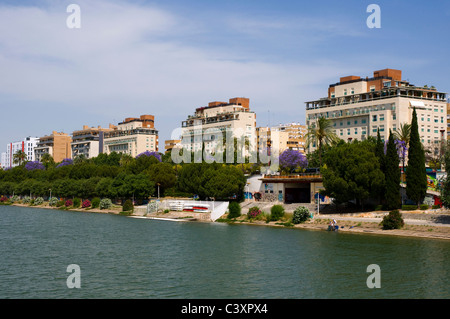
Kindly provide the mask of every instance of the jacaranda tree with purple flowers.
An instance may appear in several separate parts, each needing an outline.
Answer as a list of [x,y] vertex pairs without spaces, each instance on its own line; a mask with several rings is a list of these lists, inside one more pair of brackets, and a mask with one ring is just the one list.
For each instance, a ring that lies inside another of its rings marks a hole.
[[161,156],[158,152],[154,152],[146,151],[142,153],[141,153],[136,156],[136,160],[137,159],[143,156],[148,156],[146,157],[154,156],[160,163],[161,161]]
[[25,164],[25,169],[29,171],[36,170],[45,170],[45,167],[41,162],[37,161],[30,161]]
[[305,155],[299,151],[295,150],[287,149],[279,156],[279,164],[282,171],[287,173],[291,173],[299,169],[304,169],[307,167],[308,163],[307,159]]
[[69,165],[73,165],[73,160],[69,158],[65,158],[58,166],[57,164],[57,167],[61,167]]

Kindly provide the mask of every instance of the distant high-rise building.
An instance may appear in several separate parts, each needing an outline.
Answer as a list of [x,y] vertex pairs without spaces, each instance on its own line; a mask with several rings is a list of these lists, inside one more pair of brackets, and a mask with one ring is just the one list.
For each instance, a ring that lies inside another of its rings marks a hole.
[[51,135],[40,137],[38,142],[35,148],[35,160],[40,161],[44,154],[50,154],[53,158],[56,163],[60,162],[66,158],[71,158],[71,138],[67,133],[53,131]]
[[[364,140],[369,136],[376,137],[379,129],[382,140],[388,140],[390,130],[394,132],[402,125],[411,123],[413,110],[415,107],[417,114],[420,138],[424,145],[432,145],[439,147],[441,141],[446,139],[447,125],[447,98],[446,93],[438,91],[434,86],[416,86],[402,79],[402,70],[385,69],[375,72],[372,78],[361,78],[357,76],[342,77],[338,83],[330,85],[328,89],[328,96],[314,101],[306,102],[306,123],[308,127],[314,127],[319,118],[323,117],[332,120],[335,134],[340,138],[346,141],[359,140]],[[315,150],[316,145],[310,145],[309,151]]]
[[213,153],[217,146],[218,134],[222,134],[221,138],[222,144],[226,138],[227,130],[234,137],[239,139],[246,138],[251,146],[256,148],[256,114],[250,110],[248,98],[233,98],[226,102],[211,102],[206,106],[198,108],[193,115],[188,116],[187,120],[182,122],[182,135],[181,144],[183,149],[194,152],[204,149],[209,152]]
[[135,157],[141,153],[148,151],[151,152],[158,152],[159,149],[158,132],[155,128],[153,115],[141,115],[140,118],[127,118],[116,126],[113,131],[103,132],[103,141],[101,138],[99,142],[103,143],[103,152],[107,154],[114,152],[128,154]]
[[25,155],[25,161],[34,161],[35,159],[34,150],[39,140],[37,137],[27,137],[21,141],[16,142],[8,143],[6,147],[6,151],[2,157],[2,168],[9,168],[14,167],[19,165],[19,163],[14,161],[14,156],[18,151],[22,151]]
[[95,127],[91,127],[84,125],[82,130],[74,131],[72,134],[72,140],[71,145],[72,157],[75,158],[79,156],[83,156],[86,158],[90,158],[97,157],[99,153],[103,152],[103,133],[108,132],[114,131],[115,126],[110,124],[109,128]]

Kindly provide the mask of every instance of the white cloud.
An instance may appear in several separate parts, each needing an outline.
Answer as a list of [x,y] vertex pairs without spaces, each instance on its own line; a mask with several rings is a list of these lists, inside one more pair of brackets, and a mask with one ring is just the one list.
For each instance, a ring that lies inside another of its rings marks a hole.
[[[314,85],[333,78],[345,69],[331,61],[304,61],[296,63],[267,62],[260,56],[250,56],[225,43],[220,47],[200,46],[183,39],[202,33],[207,34],[206,25],[154,7],[128,4],[124,2],[88,1],[78,1],[81,8],[81,29],[70,29],[66,27],[67,14],[64,7],[37,8],[33,7],[0,7],[0,68],[3,74],[0,78],[0,99],[5,96],[16,101],[35,101],[41,108],[46,102],[50,110],[59,104],[66,115],[72,112],[83,113],[103,119],[121,121],[124,117],[156,114],[156,125],[162,136],[167,135],[198,107],[214,100],[223,100],[239,96],[249,97],[254,110],[265,113],[270,109],[292,121],[304,122],[304,100],[320,97],[326,94],[326,86],[315,92]],[[61,127],[61,118],[56,119],[57,114],[52,114],[58,122],[58,127],[52,128],[52,118],[44,117],[39,121],[48,132]],[[67,121],[64,130],[69,133],[84,124]],[[284,28],[279,23],[269,27]]]

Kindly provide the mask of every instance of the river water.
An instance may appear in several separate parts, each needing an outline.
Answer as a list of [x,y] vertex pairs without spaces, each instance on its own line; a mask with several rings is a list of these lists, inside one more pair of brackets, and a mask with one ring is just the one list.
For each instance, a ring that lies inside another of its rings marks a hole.
[[[374,235],[339,233],[321,231],[213,223],[178,222],[138,219],[116,215],[5,206],[0,206],[0,298],[34,299],[77,298],[227,299],[272,298],[292,299],[311,298],[450,298],[450,241],[429,239],[402,238]],[[366,269],[372,264],[379,265],[379,288],[368,288],[367,279],[373,274]],[[79,281],[80,288],[68,288],[68,277],[73,282]],[[80,271],[68,271],[67,267],[76,264]]]

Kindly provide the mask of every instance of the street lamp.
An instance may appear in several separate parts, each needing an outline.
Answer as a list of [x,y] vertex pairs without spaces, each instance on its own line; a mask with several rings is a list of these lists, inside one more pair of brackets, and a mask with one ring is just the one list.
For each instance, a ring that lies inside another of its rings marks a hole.
[[49,201],[52,197],[51,194],[52,190],[50,189],[49,188],[50,194]]
[[158,200],[160,197],[160,183],[157,183],[158,189]]

